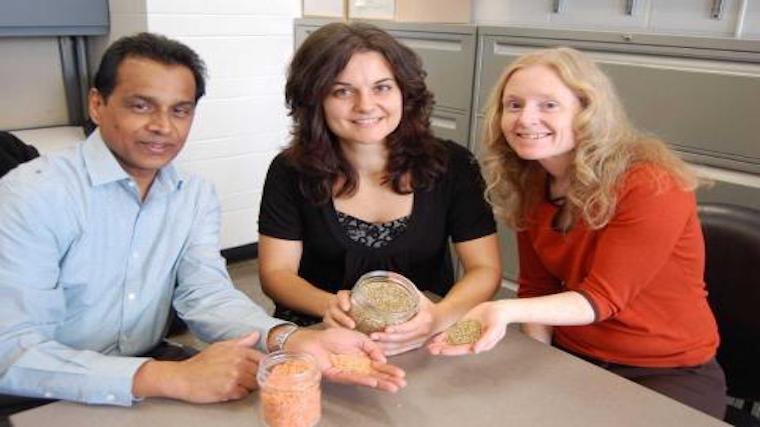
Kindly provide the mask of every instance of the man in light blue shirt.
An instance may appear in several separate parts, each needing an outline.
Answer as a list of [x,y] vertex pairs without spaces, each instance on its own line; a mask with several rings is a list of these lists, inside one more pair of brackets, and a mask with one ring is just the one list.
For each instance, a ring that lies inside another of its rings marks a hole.
[[[242,398],[256,387],[255,371],[263,352],[280,348],[313,353],[327,378],[395,391],[404,385],[402,370],[384,363],[382,352],[366,337],[353,331],[334,329],[323,331],[302,330],[269,316],[233,287],[218,249],[220,208],[212,186],[200,178],[181,173],[170,163],[183,147],[192,123],[196,103],[205,91],[203,62],[193,51],[179,42],[145,33],[119,40],[106,50],[89,97],[90,116],[99,127],[86,142],[58,155],[47,156],[23,165],[0,180],[0,394],[128,406],[142,397],[161,396],[196,402],[211,402]],[[171,304],[197,337],[215,343],[197,355],[179,363],[142,357],[162,341]],[[329,363],[331,353],[364,353],[376,360],[382,375],[366,378],[339,372]]]

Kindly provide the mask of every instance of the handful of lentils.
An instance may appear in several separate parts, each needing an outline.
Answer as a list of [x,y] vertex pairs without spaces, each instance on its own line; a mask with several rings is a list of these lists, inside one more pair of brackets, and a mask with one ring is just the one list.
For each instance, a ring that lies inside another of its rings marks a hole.
[[457,345],[470,344],[475,342],[481,337],[481,325],[479,321],[471,319],[464,320],[461,320],[447,330],[447,342],[451,345]]

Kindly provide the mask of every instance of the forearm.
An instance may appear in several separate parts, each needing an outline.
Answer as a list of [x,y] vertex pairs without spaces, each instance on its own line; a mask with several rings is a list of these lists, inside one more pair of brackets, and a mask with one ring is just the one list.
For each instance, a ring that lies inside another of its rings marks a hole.
[[94,404],[106,404],[128,406],[135,400],[132,391],[134,373],[149,359],[134,357],[118,357],[108,356],[89,351],[74,350],[53,342],[28,349],[5,370],[0,378],[0,390],[4,393],[32,397],[58,399]]
[[277,271],[261,272],[260,275],[263,291],[278,304],[286,306],[291,309],[321,318],[325,313],[330,303],[336,298],[335,294],[320,289],[306,281],[295,273],[289,271],[281,270]]
[[551,344],[552,339],[553,335],[553,326],[543,324],[529,323],[524,323],[521,325],[521,329],[524,334],[536,340],[546,344]]
[[482,266],[467,270],[462,278],[456,283],[442,300],[436,304],[436,308],[438,319],[437,332],[444,330],[450,326],[476,305],[492,298],[500,286],[501,278],[501,272],[498,267]]
[[506,299],[497,302],[509,323],[536,324],[554,326],[569,326],[586,325],[594,322],[595,316],[593,308],[587,299],[578,292],[567,291],[565,292],[539,297]]

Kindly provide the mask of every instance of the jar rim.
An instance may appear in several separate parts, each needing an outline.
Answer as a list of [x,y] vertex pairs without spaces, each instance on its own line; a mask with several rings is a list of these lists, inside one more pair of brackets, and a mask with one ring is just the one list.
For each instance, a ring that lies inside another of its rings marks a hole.
[[299,360],[307,362],[309,369],[299,373],[289,374],[289,382],[295,383],[316,382],[318,383],[321,379],[321,373],[316,360],[311,354],[303,352],[277,351],[268,354],[260,361],[256,377],[258,383],[260,387],[267,385],[271,387],[271,384],[267,384],[267,380],[273,368],[277,365],[290,361],[295,361]]
[[[398,285],[407,292],[413,301],[413,306],[408,309],[391,311],[381,310],[390,314],[398,314],[415,313],[419,310],[420,300],[419,291],[413,282],[403,275],[391,271],[381,270],[375,270],[363,274],[356,282],[352,290],[352,295],[365,286],[370,283],[378,281],[377,279],[382,279]],[[369,301],[363,301],[374,309],[380,311],[376,306]]]

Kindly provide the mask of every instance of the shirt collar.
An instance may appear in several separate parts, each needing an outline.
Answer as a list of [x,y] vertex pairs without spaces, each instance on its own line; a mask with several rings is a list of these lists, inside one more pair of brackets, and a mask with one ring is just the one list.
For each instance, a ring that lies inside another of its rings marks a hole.
[[[100,185],[121,180],[130,179],[130,176],[126,173],[110,150],[102,139],[99,128],[89,136],[83,145],[82,151],[86,169],[94,186]],[[179,188],[184,180],[183,176],[171,162],[159,170],[154,185],[158,184],[168,190]]]

